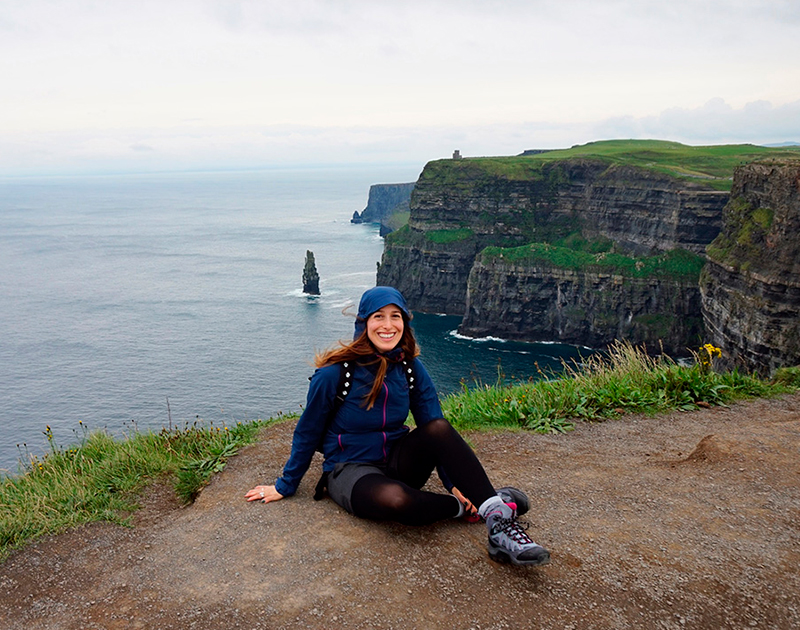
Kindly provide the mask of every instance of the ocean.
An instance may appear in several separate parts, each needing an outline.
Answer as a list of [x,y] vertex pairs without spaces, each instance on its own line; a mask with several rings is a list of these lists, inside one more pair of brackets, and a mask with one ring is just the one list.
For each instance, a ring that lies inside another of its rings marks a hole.
[[[350,224],[352,213],[365,207],[370,184],[414,181],[419,173],[413,167],[364,166],[232,172],[0,179],[0,473],[17,474],[20,459],[45,452],[48,425],[60,447],[78,442],[80,425],[120,436],[135,430],[152,430],[199,421],[217,426],[302,411],[314,353],[352,337],[353,316],[341,311],[356,304],[362,292],[373,285],[384,242],[375,226]],[[427,366],[442,396],[467,384],[495,382],[500,369],[508,380],[536,378],[539,369],[558,368],[562,359],[578,358],[578,350],[569,346],[466,339],[455,334],[459,318],[416,313],[414,325]],[[321,280],[319,297],[303,295],[301,278],[307,249],[314,253]]]

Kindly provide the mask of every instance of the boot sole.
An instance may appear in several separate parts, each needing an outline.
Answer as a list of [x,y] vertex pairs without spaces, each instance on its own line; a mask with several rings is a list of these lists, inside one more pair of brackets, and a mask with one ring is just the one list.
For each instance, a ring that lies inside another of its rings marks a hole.
[[550,563],[550,555],[547,551],[534,560],[518,560],[513,557],[502,549],[494,549],[490,548],[488,551],[490,559],[501,564],[512,564],[516,566],[542,566]]

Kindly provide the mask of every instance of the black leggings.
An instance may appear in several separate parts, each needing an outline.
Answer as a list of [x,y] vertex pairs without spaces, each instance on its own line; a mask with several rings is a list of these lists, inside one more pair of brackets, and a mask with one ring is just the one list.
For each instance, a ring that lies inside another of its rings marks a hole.
[[352,490],[351,501],[354,514],[363,518],[394,521],[408,525],[424,525],[455,516],[459,510],[452,496],[420,490],[437,466],[442,466],[451,482],[477,507],[496,493],[474,452],[447,420],[437,419],[411,431],[394,445],[389,455],[386,475],[374,473],[366,475],[357,481]]

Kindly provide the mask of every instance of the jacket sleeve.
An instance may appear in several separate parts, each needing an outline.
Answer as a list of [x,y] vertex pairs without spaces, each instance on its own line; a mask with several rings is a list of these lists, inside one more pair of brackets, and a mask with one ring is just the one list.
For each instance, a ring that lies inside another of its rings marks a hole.
[[410,394],[410,410],[414,417],[415,423],[419,426],[423,425],[431,420],[444,417],[435,386],[422,361],[417,358],[414,361],[414,375],[417,381],[414,392]]
[[276,489],[283,497],[295,494],[302,478],[308,469],[317,447],[320,443],[327,425],[327,419],[333,408],[340,368],[338,364],[317,369],[312,377],[308,392],[306,406],[295,428],[290,456],[284,468],[282,476],[275,482]]

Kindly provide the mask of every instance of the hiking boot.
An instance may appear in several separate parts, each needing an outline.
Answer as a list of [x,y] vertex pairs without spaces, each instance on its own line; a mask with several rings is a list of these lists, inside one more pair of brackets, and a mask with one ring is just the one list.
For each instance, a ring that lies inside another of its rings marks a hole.
[[491,559],[498,562],[510,563],[519,566],[539,566],[549,563],[550,553],[531,539],[526,532],[529,526],[527,523],[519,523],[516,512],[516,506],[512,503],[504,504],[503,509],[493,510],[486,518],[488,530],[488,552]]
[[529,500],[527,495],[522,491],[517,488],[508,486],[496,490],[497,495],[506,503],[514,503],[516,506],[516,512],[517,516],[521,516],[529,511]]

